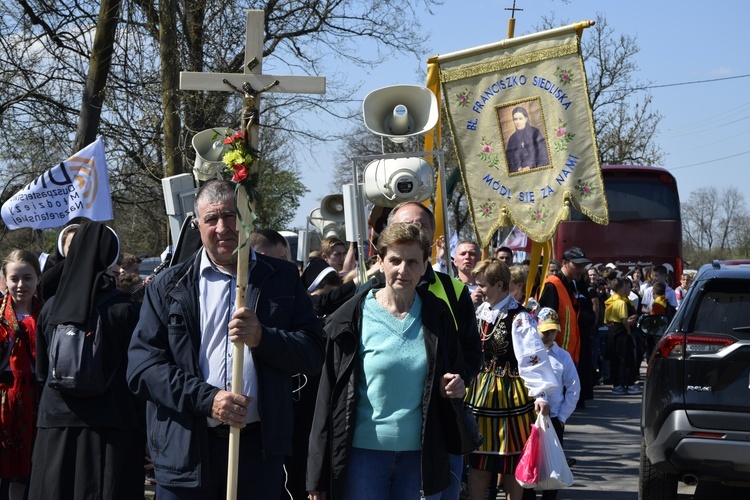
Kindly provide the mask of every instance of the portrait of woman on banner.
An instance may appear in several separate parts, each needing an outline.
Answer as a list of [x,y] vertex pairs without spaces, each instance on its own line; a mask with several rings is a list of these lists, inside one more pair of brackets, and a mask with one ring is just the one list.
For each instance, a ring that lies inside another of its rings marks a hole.
[[528,108],[539,103],[529,103],[522,105],[514,105],[509,115],[508,110],[510,106],[498,108],[498,117],[504,130],[511,128],[507,125],[512,119],[513,131],[508,139],[506,147],[506,157],[509,173],[523,172],[550,164],[547,142],[543,132],[532,125]]

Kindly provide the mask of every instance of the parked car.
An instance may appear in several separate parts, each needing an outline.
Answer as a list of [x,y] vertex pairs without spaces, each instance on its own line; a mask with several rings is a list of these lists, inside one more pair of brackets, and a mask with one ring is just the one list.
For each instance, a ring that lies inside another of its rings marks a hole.
[[650,317],[639,323],[642,332],[661,336],[648,364],[643,397],[641,425],[642,441],[640,465],[639,500],[677,499],[678,480],[690,484],[705,482],[750,486],[750,264],[714,262],[699,270],[685,298],[671,323],[664,317]]
[[145,279],[152,275],[157,268],[161,265],[162,261],[160,257],[144,257],[141,261],[139,268],[139,273],[142,279]]

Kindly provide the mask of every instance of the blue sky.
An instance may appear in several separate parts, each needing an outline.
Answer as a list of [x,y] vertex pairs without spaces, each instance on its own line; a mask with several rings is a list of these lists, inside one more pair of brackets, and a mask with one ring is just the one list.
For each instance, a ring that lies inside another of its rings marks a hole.
[[[633,78],[660,87],[651,89],[652,107],[663,115],[656,141],[665,153],[663,166],[676,177],[682,201],[686,201],[692,191],[704,186],[715,186],[720,192],[733,185],[743,190],[748,175],[746,165],[750,164],[750,61],[744,41],[750,16],[750,3],[746,0],[724,0],[711,3],[695,0],[572,0],[567,4],[560,0],[517,0],[516,6],[525,10],[516,13],[516,36],[532,32],[544,15],[571,22],[595,19],[597,12],[603,13],[615,34],[634,36],[641,51],[634,57],[639,69]],[[511,0],[445,0],[445,5],[436,8],[433,16],[426,17],[423,24],[430,33],[430,50],[419,60],[412,57],[394,58],[363,76],[360,68],[351,68],[351,81],[366,80],[356,98],[362,99],[368,92],[387,85],[404,84],[424,84],[418,73],[425,68],[427,57],[495,42],[506,37]],[[317,164],[306,164],[302,178],[311,191],[303,200],[292,225],[299,228],[304,226],[306,216],[319,205],[319,198],[332,192],[329,184],[333,169],[330,159],[337,152],[334,143],[316,147]],[[335,70],[347,74],[346,65]],[[705,83],[685,84],[704,80],[718,80]],[[583,37],[590,36],[590,30],[585,30]],[[746,202],[750,208],[750,196],[746,196]]]

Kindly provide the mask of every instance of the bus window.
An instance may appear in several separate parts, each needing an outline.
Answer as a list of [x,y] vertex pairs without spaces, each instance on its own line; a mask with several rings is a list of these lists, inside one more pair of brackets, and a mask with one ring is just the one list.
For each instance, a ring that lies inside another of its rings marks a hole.
[[578,210],[571,209],[571,221],[561,221],[553,238],[553,255],[561,256],[565,249],[571,246],[580,246],[594,263],[613,263],[621,271],[625,273],[637,266],[669,264],[674,274],[671,279],[676,280],[682,269],[682,233],[679,196],[675,179],[667,170],[655,167],[604,165],[602,171],[608,206],[609,222],[607,226],[596,224]]
[[[610,223],[614,222],[660,220],[668,220],[677,221],[681,220],[679,203],[676,190],[673,185],[657,182],[630,181],[623,179],[609,179],[605,178],[605,187],[608,205]],[[577,210],[571,210],[571,221],[589,221],[589,218]]]

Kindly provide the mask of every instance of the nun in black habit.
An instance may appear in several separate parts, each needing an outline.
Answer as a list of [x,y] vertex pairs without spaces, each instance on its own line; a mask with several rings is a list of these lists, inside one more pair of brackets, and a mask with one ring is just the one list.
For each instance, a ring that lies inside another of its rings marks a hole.
[[46,301],[56,294],[58,288],[64,265],[64,260],[66,255],[68,239],[72,236],[81,224],[69,224],[62,229],[58,235],[57,244],[55,248],[55,254],[48,259],[43,269],[42,280],[42,287],[43,299]]
[[535,127],[531,126],[528,112],[523,106],[518,106],[512,110],[512,116],[515,128],[515,132],[510,136],[506,150],[509,172],[512,173],[536,168],[548,165],[550,164],[546,141],[542,133]]
[[[143,469],[145,442],[143,431],[143,403],[128,390],[125,378],[128,345],[138,318],[137,307],[130,296],[116,290],[113,273],[119,254],[119,241],[114,231],[97,221],[80,226],[76,232],[65,260],[57,293],[45,304],[37,324],[37,351],[36,378],[42,389],[38,414],[37,436],[33,452],[29,494],[29,500],[52,500],[125,499],[144,498],[144,476]],[[105,365],[111,370],[109,387],[104,394],[90,397],[73,397],[48,386],[49,359],[48,348],[55,325],[62,323],[89,324],[97,308],[102,324]]]

